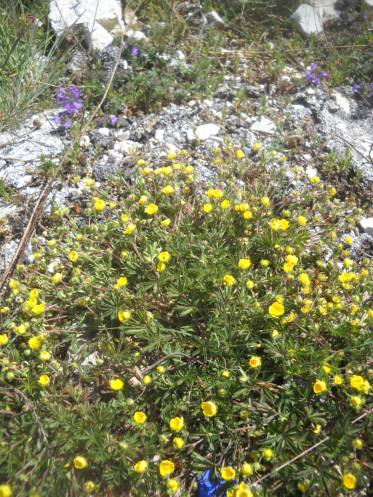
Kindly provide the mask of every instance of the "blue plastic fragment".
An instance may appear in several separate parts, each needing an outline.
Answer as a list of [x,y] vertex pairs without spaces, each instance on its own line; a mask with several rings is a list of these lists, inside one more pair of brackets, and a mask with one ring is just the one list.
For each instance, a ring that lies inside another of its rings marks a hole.
[[197,479],[198,485],[198,497],[225,497],[225,490],[226,482],[223,480],[217,481],[212,479],[213,475],[211,470],[207,470]]

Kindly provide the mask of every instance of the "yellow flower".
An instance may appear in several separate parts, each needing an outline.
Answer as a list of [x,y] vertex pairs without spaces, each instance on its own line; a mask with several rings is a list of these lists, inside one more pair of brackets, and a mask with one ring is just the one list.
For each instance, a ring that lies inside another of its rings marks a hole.
[[230,376],[230,371],[225,369],[226,370],[222,370],[221,373],[220,373],[223,378],[229,378]]
[[50,383],[50,379],[48,375],[44,374],[43,374],[39,376],[38,380],[38,384],[43,387],[47,387]]
[[167,485],[168,489],[172,492],[176,492],[179,488],[179,484],[178,480],[172,478],[168,480]]
[[145,213],[149,215],[153,215],[157,213],[158,211],[158,206],[156,204],[152,203],[150,203],[144,210]]
[[28,345],[31,350],[36,350],[40,349],[41,345],[41,341],[40,338],[36,337],[31,337],[28,341]]
[[164,227],[168,227],[171,223],[171,220],[169,218],[165,218],[167,219],[162,220],[160,224]]
[[364,393],[368,393],[370,386],[369,382],[359,375],[352,375],[349,381],[351,388]]
[[167,477],[173,473],[175,469],[175,464],[170,460],[162,460],[159,465],[159,472],[162,477]]
[[284,262],[283,269],[285,273],[289,273],[293,271],[294,267],[294,265],[288,262],[286,262],[285,264]]
[[300,215],[297,217],[297,221],[300,226],[305,226],[307,224],[307,220],[304,216]]
[[313,433],[316,434],[320,434],[321,430],[321,426],[320,424],[316,424],[313,430]]
[[253,497],[253,494],[250,489],[246,484],[242,482],[237,487],[235,492],[234,497]]
[[327,385],[325,381],[320,380],[316,380],[316,381],[313,386],[313,389],[314,393],[318,395],[323,393],[327,391]]
[[112,391],[119,391],[123,389],[124,387],[124,381],[119,378],[115,378],[110,380],[109,385]]
[[58,284],[62,282],[63,277],[62,273],[57,272],[57,273],[54,274],[51,279],[52,279],[53,284],[57,285]]
[[357,410],[359,410],[364,403],[363,399],[359,396],[351,396],[350,399],[352,406]]
[[289,222],[285,219],[272,218],[269,222],[269,224],[270,228],[274,231],[285,231],[287,230],[289,226]]
[[351,473],[344,473],[342,479],[343,485],[347,490],[351,490],[355,489],[357,481],[357,478]]
[[222,467],[220,473],[221,473],[221,477],[226,481],[230,481],[234,479],[236,475],[236,472],[234,468],[230,466],[224,466],[226,467]]
[[162,262],[158,262],[156,267],[156,271],[160,273],[164,271],[165,271],[166,267],[166,264]]
[[117,314],[118,320],[123,323],[131,319],[132,314],[131,311],[127,310],[119,310]]
[[145,375],[143,379],[143,383],[146,385],[147,385],[151,384],[152,380],[152,379],[149,375]]
[[258,356],[253,356],[249,359],[248,363],[250,367],[255,369],[261,367],[262,363],[261,358]]
[[3,346],[7,345],[7,344],[9,341],[9,339],[7,335],[5,334],[0,334],[0,347]]
[[205,203],[202,208],[204,213],[208,214],[209,213],[213,210],[213,207],[211,203]]
[[136,473],[141,474],[147,471],[148,467],[148,462],[145,460],[141,460],[134,464],[133,468]]
[[171,185],[167,185],[162,189],[162,193],[166,195],[172,195],[175,191],[175,190]]
[[323,370],[325,374],[330,374],[330,373],[332,370],[331,366],[328,363],[324,363],[322,366],[322,370]]
[[42,304],[37,304],[32,306],[31,310],[31,314],[34,316],[38,316],[44,313],[46,307],[44,303],[40,303]]
[[158,260],[161,262],[165,263],[169,261],[171,256],[169,252],[167,251],[162,251],[158,256]]
[[220,207],[223,209],[229,209],[231,205],[231,202],[227,199],[226,199],[221,202]]
[[334,374],[333,381],[334,385],[338,386],[342,385],[344,381],[342,376],[338,374],[336,374],[335,376]]
[[84,490],[88,493],[93,493],[95,491],[96,485],[94,482],[89,480],[84,483]]
[[173,440],[173,444],[175,448],[180,450],[185,446],[185,442],[183,438],[179,437],[175,437]]
[[182,417],[174,417],[173,419],[172,417],[169,423],[170,429],[173,431],[179,432],[180,431],[184,428],[184,418]]
[[174,151],[172,151],[168,153],[166,157],[167,157],[168,160],[173,160],[177,157],[177,153]]
[[212,417],[216,415],[217,413],[217,405],[212,401],[205,401],[201,403],[201,408],[203,412],[204,416],[208,417]]
[[132,235],[136,230],[136,225],[132,223],[129,223],[124,229],[123,231],[125,235]]
[[85,457],[81,456],[76,456],[73,461],[75,469],[81,470],[85,469],[88,465],[87,459]]
[[133,420],[136,424],[140,425],[144,424],[147,420],[147,415],[142,411],[136,411],[133,416]]
[[136,164],[138,167],[142,167],[145,166],[146,163],[145,160],[141,159],[139,159]]
[[314,176],[310,178],[310,182],[313,184],[318,184],[320,182],[320,178],[318,176]]
[[337,190],[333,187],[331,186],[329,187],[328,188],[327,193],[329,197],[332,197],[336,195],[337,194]]
[[239,260],[238,264],[238,268],[242,270],[246,270],[249,269],[252,263],[250,258],[243,258]]
[[97,212],[101,212],[102,211],[106,208],[106,204],[102,199],[96,198],[94,200],[94,208]]
[[252,148],[253,152],[257,152],[261,149],[262,145],[260,142],[255,142],[252,146]]
[[226,274],[223,278],[223,283],[228,287],[232,287],[235,283],[236,281],[234,277],[230,274]]
[[264,448],[262,452],[263,457],[266,461],[270,461],[273,457],[273,450],[270,448]]
[[245,462],[244,462],[241,467],[241,470],[240,470],[243,476],[252,476],[254,473],[254,469],[252,464]]
[[298,257],[294,255],[290,254],[288,255],[287,255],[285,259],[287,263],[294,265],[294,266],[297,265],[298,261]]
[[11,486],[8,484],[1,484],[0,487],[0,497],[12,497],[13,494]]
[[79,256],[79,255],[75,250],[74,252],[73,250],[69,252],[68,257],[71,262],[76,262],[78,260]]
[[253,289],[255,284],[254,283],[252,280],[248,279],[245,284],[246,288],[249,289]]
[[240,160],[244,158],[245,158],[245,154],[243,150],[239,149],[240,150],[236,150],[235,155],[238,160]]
[[39,359],[44,362],[46,362],[50,360],[51,358],[51,353],[45,350],[43,351],[41,351],[39,355]]
[[[140,196],[140,197],[138,201],[138,204],[141,206],[145,205],[148,201],[148,197],[144,195]],[[125,222],[127,222],[126,220]]]
[[245,211],[244,211],[242,215],[244,219],[248,220],[251,219],[252,219],[253,215],[251,211],[247,210]]
[[123,276],[117,279],[115,286],[115,288],[120,288],[126,286],[128,284],[128,280],[127,277]]
[[285,309],[283,305],[277,301],[275,302],[269,306],[268,311],[269,315],[272,317],[276,318],[281,316],[285,313]]
[[344,237],[344,242],[349,245],[351,245],[353,242],[353,238],[350,236],[348,235]]
[[354,449],[359,450],[361,450],[363,447],[363,441],[359,438],[355,438],[352,443]]
[[219,199],[223,197],[224,193],[222,190],[218,189],[209,189],[207,192],[208,199],[209,198]]
[[303,286],[307,286],[306,287],[310,286],[310,279],[307,273],[301,273],[298,278],[299,283]]

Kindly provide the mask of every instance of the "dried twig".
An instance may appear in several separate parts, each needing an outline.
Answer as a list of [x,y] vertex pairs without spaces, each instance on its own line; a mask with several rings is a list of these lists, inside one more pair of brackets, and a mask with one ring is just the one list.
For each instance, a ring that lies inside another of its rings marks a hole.
[[[302,458],[330,439],[330,436],[327,436],[312,446],[283,464],[277,467],[269,473],[260,478],[253,483],[253,487],[258,486],[262,482],[277,473],[284,468],[290,465],[296,461]],[[352,425],[356,423],[370,414],[373,413],[373,409],[370,409],[359,416],[352,421]]]

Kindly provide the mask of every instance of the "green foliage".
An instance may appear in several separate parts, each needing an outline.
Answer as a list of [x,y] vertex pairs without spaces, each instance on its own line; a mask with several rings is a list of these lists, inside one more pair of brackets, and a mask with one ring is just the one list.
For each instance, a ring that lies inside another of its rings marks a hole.
[[62,74],[64,56],[55,57],[58,47],[51,34],[43,27],[39,27],[34,23],[30,12],[18,9],[18,4],[10,3],[0,7],[1,22],[0,29],[0,129],[15,126],[28,113],[35,109],[41,100],[48,96],[48,90]]
[[[9,283],[10,294],[2,306],[0,339],[2,436],[0,448],[0,481],[9,481],[17,495],[80,496],[89,481],[95,485],[93,493],[136,496],[172,494],[172,485],[179,485],[181,496],[193,495],[196,475],[211,467],[217,475],[231,465],[247,494],[242,494],[228,481],[229,495],[282,496],[298,496],[301,488],[309,495],[324,497],[337,494],[350,480],[342,478],[351,473],[359,490],[369,485],[364,466],[369,459],[369,420],[372,337],[369,331],[373,317],[369,296],[372,290],[371,260],[352,261],[349,256],[350,239],[346,236],[362,212],[335,199],[335,190],[315,177],[310,180],[297,168],[300,190],[290,189],[281,172],[272,168],[273,154],[257,145],[248,158],[228,144],[222,149],[215,149],[211,165],[215,178],[207,184],[189,164],[187,151],[169,155],[161,164],[149,165],[139,159],[133,184],[129,187],[120,178],[112,182],[110,189],[97,189],[91,177],[81,180],[88,192],[81,210],[57,210],[47,239],[33,239],[33,263],[18,267],[18,274]],[[323,444],[272,476],[272,471],[323,439]],[[175,465],[169,477],[160,477],[161,461],[170,461]],[[182,416],[184,423],[175,432],[169,420]],[[144,473],[136,473],[138,461],[147,461],[148,467]],[[238,472],[245,461],[249,469],[245,475]],[[145,423],[136,423],[136,411]],[[254,485],[265,476],[261,486]]]

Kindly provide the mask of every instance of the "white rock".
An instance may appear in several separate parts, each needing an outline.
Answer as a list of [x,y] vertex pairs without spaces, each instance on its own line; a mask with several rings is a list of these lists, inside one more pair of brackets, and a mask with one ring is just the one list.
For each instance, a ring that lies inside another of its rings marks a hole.
[[367,5],[365,6],[372,7],[373,7],[373,0],[364,0],[364,3]]
[[346,115],[350,115],[351,110],[350,101],[339,92],[335,91],[331,94],[334,98],[336,103],[341,111],[343,111]]
[[194,133],[195,137],[196,138],[202,141],[204,141],[208,139],[217,135],[219,135],[218,134],[220,130],[220,126],[217,125],[212,123],[208,123],[210,124],[204,124],[197,127]]
[[145,42],[148,38],[142,31],[130,29],[125,32],[125,33],[128,38],[133,40],[135,41],[139,41],[144,40]]
[[66,29],[78,25],[83,25],[86,29],[89,44],[96,50],[102,50],[113,42],[113,36],[124,33],[125,28],[122,15],[122,8],[120,0],[51,0],[50,4],[49,17],[50,22],[57,35],[61,35],[65,33]]
[[[318,173],[317,169],[312,166],[307,166],[305,171],[308,178],[311,178],[318,175]],[[305,155],[309,155],[307,154],[304,155],[305,158]],[[312,158],[311,156],[308,157]]]
[[115,150],[124,154],[127,154],[132,152],[133,151],[137,150],[142,147],[142,144],[129,140],[124,140],[116,143],[114,147]]
[[165,130],[163,129],[157,129],[155,133],[155,138],[158,142],[162,142],[164,139]]
[[292,14],[291,18],[297,25],[301,33],[305,36],[309,36],[312,34],[320,34],[323,30],[322,23],[322,19],[319,10],[307,4],[301,4],[296,11]]
[[221,25],[221,26],[225,25],[224,21],[220,16],[215,10],[212,11],[205,14],[205,17],[208,23],[211,24]]
[[[365,218],[361,219],[359,223],[364,232],[371,236],[373,236],[373,217],[369,217],[371,218]],[[372,1],[372,6],[373,4],[373,0]]]
[[337,10],[338,0],[308,0],[308,3],[318,11],[323,21],[331,20],[332,19],[337,19],[341,13]]
[[267,118],[262,116],[254,121],[254,123],[250,126],[251,131],[268,135],[274,135],[276,131],[276,125],[271,120]]

